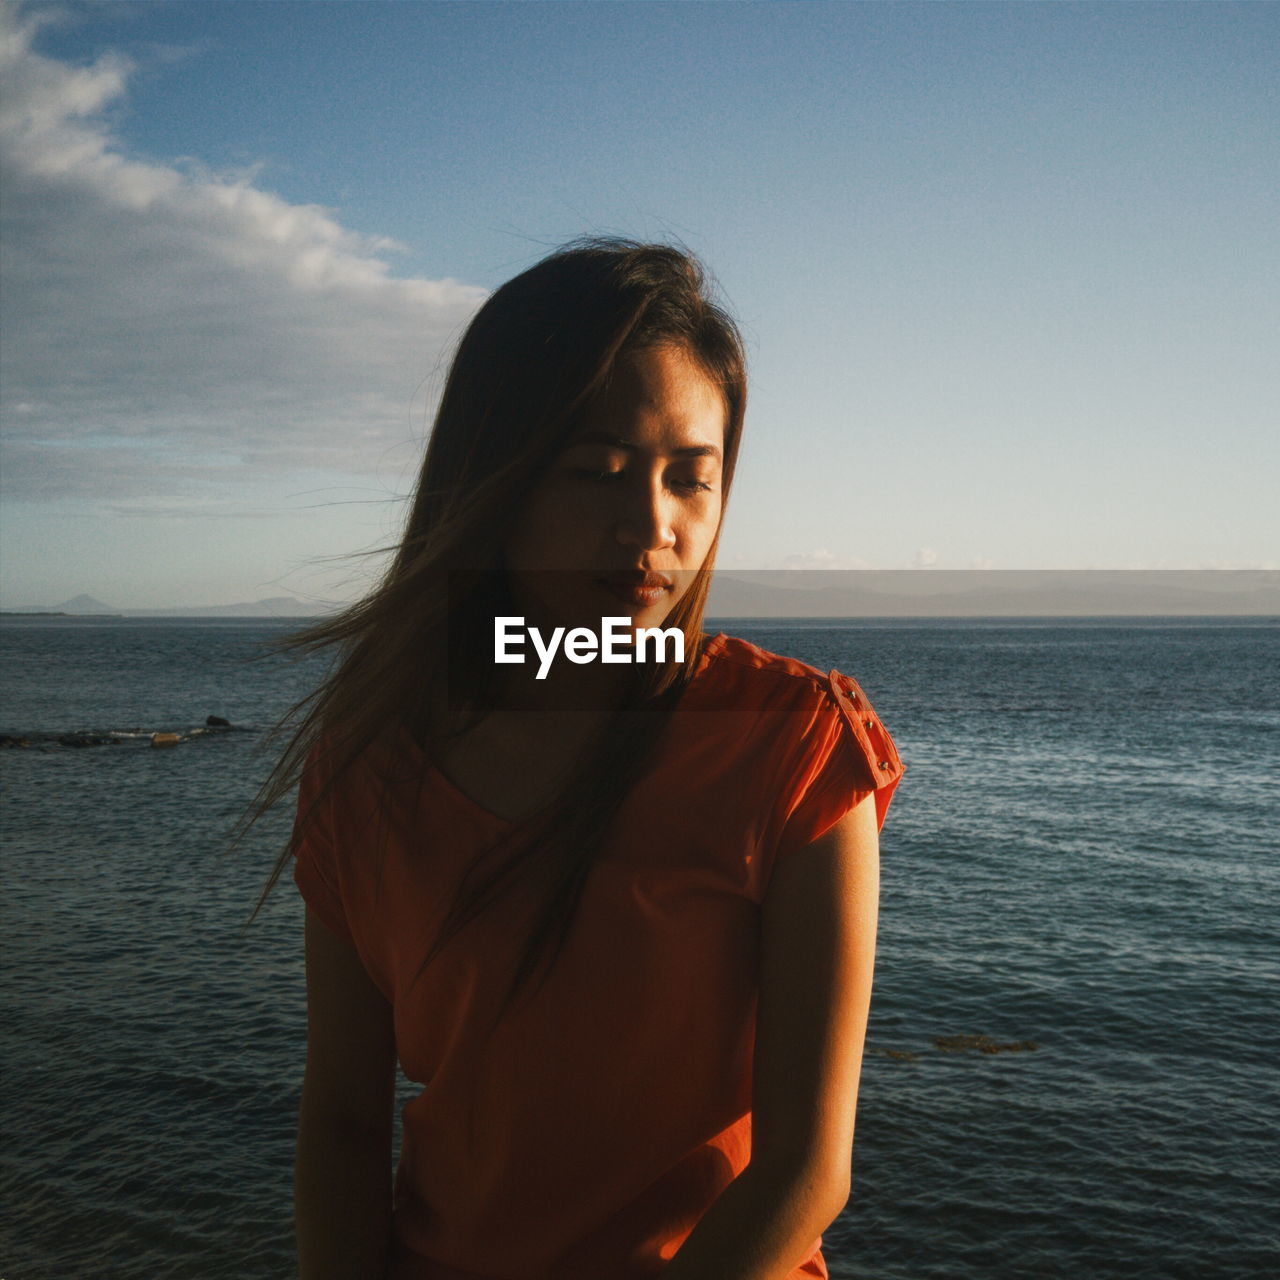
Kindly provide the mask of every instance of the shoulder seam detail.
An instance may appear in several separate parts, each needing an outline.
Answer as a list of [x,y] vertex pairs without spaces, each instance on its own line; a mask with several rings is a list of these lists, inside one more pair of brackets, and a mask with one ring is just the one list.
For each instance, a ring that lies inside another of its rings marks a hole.
[[876,790],[889,785],[902,775],[904,767],[893,743],[857,682],[837,669],[831,669],[825,681],[829,695],[852,732],[866,760]]

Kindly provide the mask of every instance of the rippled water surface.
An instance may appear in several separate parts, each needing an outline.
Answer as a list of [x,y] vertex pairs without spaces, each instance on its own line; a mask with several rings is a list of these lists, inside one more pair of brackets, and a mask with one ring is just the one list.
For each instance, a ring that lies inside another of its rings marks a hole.
[[[1280,1125],[1277,807],[1280,629],[1273,620],[723,624],[733,635],[858,677],[909,764],[883,836],[883,897],[877,980],[859,1110],[853,1199],[824,1238],[833,1278],[1019,1280],[1029,1277],[1260,1277],[1280,1274],[1275,1135]],[[304,1042],[299,899],[286,882],[248,933],[239,932],[290,819],[282,812],[230,856],[225,835],[267,769],[261,730],[317,676],[317,665],[251,660],[280,622],[7,619],[0,626],[0,730],[32,745],[0,751],[5,859],[0,931],[4,946],[0,1274],[7,1280],[86,1277],[282,1280],[292,1273],[290,1198],[293,1129]],[[57,742],[71,732],[116,740],[78,749]],[[185,735],[171,751],[147,746],[154,730]],[[237,728],[192,735],[214,713]]]

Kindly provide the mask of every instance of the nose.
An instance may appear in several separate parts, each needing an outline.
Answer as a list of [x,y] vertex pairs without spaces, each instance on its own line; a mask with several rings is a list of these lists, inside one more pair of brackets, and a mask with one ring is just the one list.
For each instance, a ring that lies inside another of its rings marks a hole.
[[616,514],[616,537],[621,544],[643,553],[672,548],[676,542],[671,498],[656,477],[646,477],[633,485],[623,486],[624,491],[619,493],[619,504]]

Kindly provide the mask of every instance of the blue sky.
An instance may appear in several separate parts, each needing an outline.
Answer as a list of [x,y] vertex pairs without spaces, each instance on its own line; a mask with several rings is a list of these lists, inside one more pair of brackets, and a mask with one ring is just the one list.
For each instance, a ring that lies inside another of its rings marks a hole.
[[722,567],[1277,568],[1277,314],[1280,7],[1272,4],[658,3],[201,2],[4,5],[3,212],[3,605],[54,603],[84,591],[122,607],[222,603],[282,594],[348,599],[378,561],[350,557],[394,538],[451,341],[488,291],[559,243],[587,231],[679,240],[705,258],[748,336],[753,382],[744,453],[722,543]]

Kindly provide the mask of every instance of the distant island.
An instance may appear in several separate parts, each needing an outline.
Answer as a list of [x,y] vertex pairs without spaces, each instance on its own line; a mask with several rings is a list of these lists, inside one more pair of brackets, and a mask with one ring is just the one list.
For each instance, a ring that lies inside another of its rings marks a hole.
[[[717,618],[833,618],[1200,616],[1280,617],[1280,570],[726,570],[715,573],[706,613]],[[80,618],[304,618],[325,616],[342,607],[280,596],[233,604],[126,609],[83,594],[61,603],[0,611],[5,616],[60,616]]]

